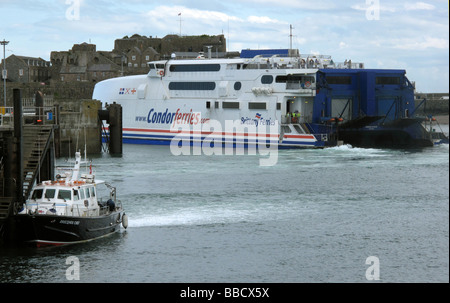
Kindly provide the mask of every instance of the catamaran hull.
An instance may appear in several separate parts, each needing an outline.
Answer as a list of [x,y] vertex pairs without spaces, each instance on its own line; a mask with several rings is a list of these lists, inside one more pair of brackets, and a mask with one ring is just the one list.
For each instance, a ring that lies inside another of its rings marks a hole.
[[421,121],[416,119],[400,119],[384,125],[371,125],[360,128],[349,128],[339,129],[338,135],[340,140],[355,147],[374,148],[393,148],[397,149],[408,148],[420,148],[434,146],[433,141],[430,135],[421,124]]
[[36,247],[52,246],[56,246],[86,242],[106,236],[116,232],[120,230],[120,226],[124,217],[124,211],[116,211],[106,215],[95,217],[73,217],[53,215],[38,215],[20,214],[15,217],[18,238],[20,242],[26,243]]
[[[196,146],[209,146],[213,147],[216,144],[223,147],[248,148],[257,147],[261,145],[275,147],[280,149],[287,148],[322,148],[336,145],[336,141],[331,139],[328,135],[322,134],[317,135],[311,134],[287,134],[283,135],[277,134],[266,134],[262,136],[257,134],[247,133],[238,133],[231,135],[227,133],[213,134],[205,132],[199,133],[194,132],[185,134],[165,129],[151,129],[123,128],[123,144],[130,144],[159,145],[176,145],[181,146],[185,145]],[[107,138],[103,137],[103,142],[108,142]],[[106,128],[103,133],[108,134],[109,132]]]

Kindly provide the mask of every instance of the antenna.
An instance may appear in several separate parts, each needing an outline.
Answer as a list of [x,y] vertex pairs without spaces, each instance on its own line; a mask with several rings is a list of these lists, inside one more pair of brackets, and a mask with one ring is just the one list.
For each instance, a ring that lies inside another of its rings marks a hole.
[[179,20],[180,26],[179,24],[180,30],[180,34],[179,35],[181,38],[181,27],[182,21],[181,16],[181,12],[177,15],[179,16]]
[[292,40],[293,34],[292,33],[293,27],[291,23],[290,28],[290,50],[292,50]]

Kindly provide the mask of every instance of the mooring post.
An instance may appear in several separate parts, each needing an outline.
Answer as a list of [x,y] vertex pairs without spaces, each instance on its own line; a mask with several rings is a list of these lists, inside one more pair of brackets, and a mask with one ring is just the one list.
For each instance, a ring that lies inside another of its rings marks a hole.
[[109,119],[110,142],[109,151],[110,149],[110,154],[118,156],[122,155],[122,138],[123,134],[122,123],[122,109],[121,105],[115,103],[110,105],[108,109],[109,113]]

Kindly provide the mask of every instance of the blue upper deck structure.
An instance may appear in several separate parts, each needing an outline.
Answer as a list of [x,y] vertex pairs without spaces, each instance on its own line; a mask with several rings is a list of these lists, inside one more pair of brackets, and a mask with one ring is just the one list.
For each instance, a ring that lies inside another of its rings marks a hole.
[[243,58],[253,58],[257,56],[261,56],[265,58],[268,58],[277,55],[281,57],[287,57],[289,54],[289,49],[263,49],[259,50],[243,49],[245,50],[241,50],[241,54],[240,57]]
[[318,131],[325,126],[333,128],[333,133],[337,139],[355,146],[365,147],[410,148],[433,146],[431,134],[422,126],[423,118],[415,117],[414,88],[411,82],[406,78],[406,70],[366,69],[320,69],[317,73],[316,93],[313,111],[313,123]]
[[405,70],[361,69],[320,69],[317,74],[317,92],[315,100],[314,117],[314,122],[317,123],[333,118],[342,118],[344,122],[353,120],[364,117],[380,117],[387,121],[410,117],[414,112],[414,87],[407,78]]

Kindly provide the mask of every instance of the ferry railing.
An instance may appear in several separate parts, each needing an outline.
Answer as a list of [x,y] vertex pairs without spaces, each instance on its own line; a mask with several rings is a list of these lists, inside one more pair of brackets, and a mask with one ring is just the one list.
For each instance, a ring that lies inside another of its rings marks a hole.
[[264,57],[253,58],[246,61],[245,69],[322,69],[326,68],[335,69],[364,69],[364,63],[358,62],[353,62],[350,60],[343,62],[334,62],[330,56],[326,55],[302,55],[299,57],[273,56],[268,58]]
[[281,124],[285,124],[283,125],[290,124],[299,124],[310,123],[312,120],[311,116],[298,116],[294,117],[290,116],[282,116],[281,119]]

